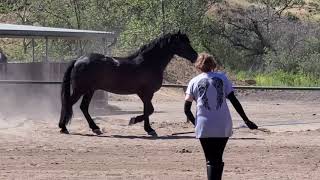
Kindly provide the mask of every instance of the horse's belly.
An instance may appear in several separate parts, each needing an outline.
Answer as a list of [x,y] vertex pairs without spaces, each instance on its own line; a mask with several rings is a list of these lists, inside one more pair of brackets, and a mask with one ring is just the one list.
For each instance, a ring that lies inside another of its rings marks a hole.
[[133,79],[126,79],[120,78],[116,78],[110,81],[105,81],[101,83],[100,87],[97,88],[102,89],[109,92],[117,94],[136,94],[141,87],[140,83],[137,81]]
[[102,88],[98,88],[104,90],[111,93],[118,94],[126,95],[131,94],[136,94],[137,92],[137,90],[128,88],[118,88],[104,87],[100,87]]

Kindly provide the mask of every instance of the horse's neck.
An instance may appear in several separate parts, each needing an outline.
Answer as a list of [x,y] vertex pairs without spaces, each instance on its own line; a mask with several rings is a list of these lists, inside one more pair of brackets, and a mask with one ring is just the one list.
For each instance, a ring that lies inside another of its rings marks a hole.
[[148,52],[147,55],[146,53],[144,57],[146,61],[150,61],[151,62],[145,63],[148,66],[153,66],[151,67],[156,68],[162,71],[164,71],[167,66],[170,62],[174,55],[174,54],[171,53],[169,49],[162,49],[163,52],[159,51],[156,52],[158,53]]

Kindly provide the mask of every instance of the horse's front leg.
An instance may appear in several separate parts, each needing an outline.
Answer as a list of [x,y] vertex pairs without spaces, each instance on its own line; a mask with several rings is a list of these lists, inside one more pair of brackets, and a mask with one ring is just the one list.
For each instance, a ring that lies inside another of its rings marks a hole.
[[144,106],[144,110],[143,115],[138,116],[130,119],[129,125],[136,124],[136,123],[144,121],[144,129],[148,134],[149,135],[153,136],[157,136],[157,134],[153,128],[152,130],[152,128],[149,121],[149,116],[154,112],[154,108],[151,102],[153,95],[147,96],[146,93],[141,93],[143,94],[138,94],[141,99],[143,102]]
[[149,116],[154,112],[154,108],[151,102],[151,101],[148,103],[144,103],[144,117],[145,115],[144,122],[144,129],[147,133],[149,135],[153,136],[157,136],[157,134],[155,130],[153,129],[152,128],[149,121]]
[[143,115],[138,115],[140,116],[133,117],[130,119],[129,124],[130,125],[131,125],[141,122],[145,119],[145,116]]
[[157,136],[157,134],[153,128],[152,130],[152,128],[149,121],[149,117],[154,111],[154,109],[152,104],[151,102],[149,103],[144,103],[144,114],[136,117],[132,117],[130,120],[129,125],[131,125],[144,121],[144,129],[148,134],[149,135],[153,136]]

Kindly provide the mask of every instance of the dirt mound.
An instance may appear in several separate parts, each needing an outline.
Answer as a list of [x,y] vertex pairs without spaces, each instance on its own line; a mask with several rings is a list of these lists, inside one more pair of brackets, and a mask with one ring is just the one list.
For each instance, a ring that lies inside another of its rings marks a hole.
[[189,80],[193,77],[198,74],[197,70],[195,68],[192,63],[182,58],[179,58],[175,57],[175,58],[171,60],[165,71],[164,76],[165,83],[183,84],[187,84]]
[[[168,65],[164,73],[164,83],[181,84],[185,85],[186,84],[195,76],[199,73],[191,62],[179,57],[174,57]],[[253,80],[238,80],[236,76],[236,75],[231,72],[230,72],[223,70],[226,74],[228,78],[232,81],[234,85],[244,85],[242,86],[249,85],[255,85],[256,82]]]

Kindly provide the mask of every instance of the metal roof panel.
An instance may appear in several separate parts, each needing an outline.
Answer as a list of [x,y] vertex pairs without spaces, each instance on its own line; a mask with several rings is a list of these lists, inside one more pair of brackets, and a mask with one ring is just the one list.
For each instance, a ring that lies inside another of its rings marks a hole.
[[6,24],[0,23],[0,37],[10,37],[14,38],[33,37],[42,37],[53,38],[74,39],[88,39],[109,38],[113,38],[114,36],[114,32],[99,31],[74,29],[60,28],[45,27],[37,26],[26,25]]

